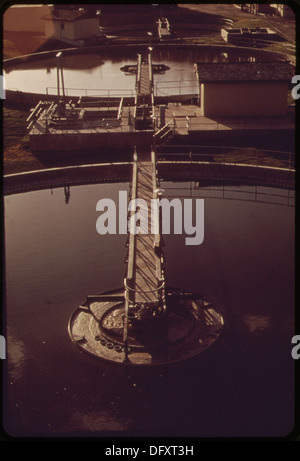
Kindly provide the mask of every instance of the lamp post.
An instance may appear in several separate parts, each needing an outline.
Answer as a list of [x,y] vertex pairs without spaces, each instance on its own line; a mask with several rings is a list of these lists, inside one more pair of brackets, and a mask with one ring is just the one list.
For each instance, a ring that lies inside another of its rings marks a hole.
[[57,86],[58,96],[60,96],[60,89],[59,72],[61,73],[62,92],[63,98],[65,97],[65,92],[64,83],[63,72],[61,56],[62,58],[62,52],[58,52],[56,55],[57,61]]
[[150,85],[149,90],[151,94],[153,91],[153,77],[152,60],[152,55],[153,47],[149,46],[148,49],[149,53],[148,57],[149,69],[149,75]]

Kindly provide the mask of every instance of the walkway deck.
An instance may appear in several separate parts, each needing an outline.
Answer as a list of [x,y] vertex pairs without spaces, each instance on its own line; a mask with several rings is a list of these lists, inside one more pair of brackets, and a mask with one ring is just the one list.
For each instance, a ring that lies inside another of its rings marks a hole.
[[136,80],[136,93],[138,97],[143,96],[149,96],[152,92],[153,85],[152,62],[151,53],[149,53],[147,61],[142,59],[141,55],[138,55],[137,69]]
[[126,342],[127,335],[128,319],[134,319],[153,318],[165,312],[164,272],[162,266],[161,240],[159,216],[159,209],[152,213],[151,200],[157,198],[158,188],[157,182],[155,157],[154,152],[150,152],[145,153],[141,153],[139,159],[137,154],[134,155],[132,182],[131,200],[135,200],[135,205],[129,213],[130,226],[127,271],[125,281],[125,298],[126,302],[125,311],[125,316],[124,339]]
[[150,212],[151,208],[151,200],[154,196],[155,178],[151,161],[138,162],[137,171],[137,200],[141,199],[145,201],[146,206],[140,208],[140,213],[145,217],[146,227],[141,226],[141,232],[146,232],[137,235],[136,241],[135,258],[135,272],[134,288],[136,291],[134,297],[134,302],[158,302],[159,298],[157,290],[159,283],[157,280],[157,272],[158,258],[154,251],[155,245],[155,235],[151,234],[152,221]]
[[[201,107],[194,105],[182,105],[176,104],[169,104],[165,111],[165,116],[166,124],[171,124],[174,135],[186,135],[198,132],[205,133],[223,132],[226,131],[235,134],[239,131],[250,131],[283,130],[294,130],[295,126],[292,120],[288,116],[234,117],[218,117],[210,118],[202,115]],[[155,115],[158,120],[159,117],[159,108],[155,108]]]

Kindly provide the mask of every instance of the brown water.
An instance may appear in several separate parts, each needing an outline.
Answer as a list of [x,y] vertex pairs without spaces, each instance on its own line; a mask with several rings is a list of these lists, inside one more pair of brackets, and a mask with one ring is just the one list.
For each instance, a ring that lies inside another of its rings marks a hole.
[[294,334],[294,209],[288,205],[284,190],[261,188],[262,194],[257,198],[269,203],[253,202],[253,188],[231,187],[222,200],[224,192],[216,187],[208,191],[191,189],[189,184],[162,183],[166,197],[191,196],[205,198],[205,233],[203,245],[185,246],[184,235],[164,235],[167,279],[170,286],[209,293],[224,312],[226,329],[216,348],[198,360],[172,367],[143,370],[114,366],[82,354],[70,340],[67,329],[69,317],[87,295],[121,287],[125,270],[125,235],[100,236],[96,231],[96,202],[102,198],[113,198],[117,203],[118,190],[128,190],[128,183],[72,186],[70,200],[66,203],[63,188],[33,192],[5,197],[5,224],[7,357],[4,366],[3,404],[5,429],[11,436],[82,437],[150,436],[193,437],[286,436],[294,427],[294,361],[291,357],[291,339]]
[[[62,61],[65,87],[67,96],[93,95],[98,96],[107,96],[110,90],[109,96],[130,96],[134,94],[135,88],[135,76],[126,74],[119,69],[125,65],[136,63],[138,53],[146,53],[147,49],[134,46],[126,48],[111,48],[98,50],[97,52],[71,55],[63,55]],[[173,50],[153,47],[153,64],[166,64],[171,68],[163,74],[154,74],[155,95],[174,94],[197,94],[197,81],[193,66],[195,62],[218,62],[227,61],[232,62],[253,59],[252,53],[231,52],[181,49]],[[13,66],[12,70],[6,69],[5,78],[6,89],[15,89],[26,92],[57,94],[57,73],[56,69],[57,63],[55,58],[48,58]],[[263,61],[271,59],[264,56]]]

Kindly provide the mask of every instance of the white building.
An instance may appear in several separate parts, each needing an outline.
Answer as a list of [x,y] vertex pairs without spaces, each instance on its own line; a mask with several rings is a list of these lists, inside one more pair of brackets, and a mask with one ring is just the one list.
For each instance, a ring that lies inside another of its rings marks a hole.
[[99,20],[97,16],[81,8],[74,10],[53,10],[43,18],[45,21],[45,36],[48,38],[68,41],[75,41],[87,39],[95,36],[99,36]]
[[295,18],[295,14],[291,7],[285,4],[272,4],[270,5],[281,17],[294,19]]
[[199,83],[200,105],[202,110],[202,114],[207,117],[226,117],[285,116],[287,112],[287,107],[288,87],[293,74],[293,68],[289,63],[277,62],[247,63],[243,62],[231,63],[208,63],[203,62],[194,64]]

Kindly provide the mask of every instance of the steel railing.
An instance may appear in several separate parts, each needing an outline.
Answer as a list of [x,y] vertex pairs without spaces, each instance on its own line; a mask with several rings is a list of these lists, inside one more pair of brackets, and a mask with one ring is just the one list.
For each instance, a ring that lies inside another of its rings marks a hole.
[[285,193],[283,193],[281,188],[272,187],[272,192],[275,188],[278,192],[278,193],[271,192],[269,186],[263,186],[256,184],[248,187],[247,189],[241,188],[246,186],[230,186],[223,184],[218,186],[214,185],[210,187],[205,187],[195,180],[193,187],[191,181],[189,186],[178,187],[169,186],[164,183],[164,197],[169,198],[175,197],[180,199],[189,198],[195,198],[200,197],[204,199],[223,199],[237,201],[257,202],[275,205],[280,205],[284,206],[295,207],[295,193],[294,189],[285,189]]
[[281,120],[272,119],[272,117],[259,120],[251,120],[241,117],[235,120],[214,121],[204,122],[196,116],[186,116],[184,115],[180,116],[176,115],[174,118],[174,133],[179,132],[182,130],[191,132],[194,131],[215,131],[238,130],[264,130],[293,129],[293,122],[287,119]]
[[[107,89],[77,88],[65,88],[65,96],[70,97],[77,97],[81,96],[90,97],[133,97],[136,92],[132,89],[112,89],[114,88]],[[57,95],[57,87],[46,87],[46,95]]]
[[225,146],[179,146],[174,145],[166,146],[162,145],[156,147],[158,160],[179,160],[195,162],[203,161],[206,162],[223,164],[227,163],[234,164],[244,164],[257,166],[274,167],[290,170],[295,170],[295,152],[280,151],[254,148],[249,148]]
[[[192,90],[192,94],[197,95],[199,90],[197,80],[188,80],[180,81],[182,80],[174,81],[163,81],[155,83],[155,96],[176,94],[178,95],[191,94],[186,91],[187,89]],[[171,92],[168,91],[171,90]]]

